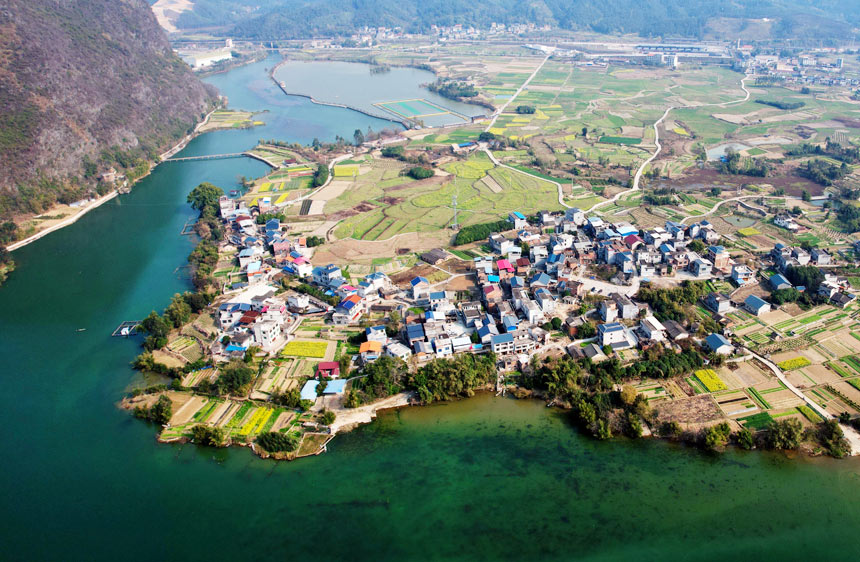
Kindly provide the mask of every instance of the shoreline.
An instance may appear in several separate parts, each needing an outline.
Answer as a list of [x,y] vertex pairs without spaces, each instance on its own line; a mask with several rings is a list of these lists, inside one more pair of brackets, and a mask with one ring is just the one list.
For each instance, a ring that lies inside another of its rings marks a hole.
[[270,78],[281,90],[285,95],[305,98],[317,105],[348,109],[365,115],[374,118],[385,120],[393,123],[397,123],[403,126],[408,130],[412,128],[410,124],[405,120],[399,120],[391,117],[373,114],[366,110],[340,103],[320,101],[308,94],[297,93],[289,91],[284,83],[279,82],[274,75],[278,68],[290,60],[285,58],[273,67],[269,73]]
[[[82,217],[120,194],[119,187],[105,195],[95,200],[93,204],[88,205],[75,215],[57,224],[40,231],[26,238],[7,245],[6,250],[12,252],[30,244],[56,231],[75,223]],[[130,189],[141,180],[151,174],[157,166],[186,147],[188,143],[200,134],[199,130],[210,118],[217,109],[212,109],[195,127],[194,131],[181,139],[169,149],[160,155],[158,161],[151,163],[148,172],[131,183],[128,187]],[[58,207],[53,207],[44,212],[49,213]]]

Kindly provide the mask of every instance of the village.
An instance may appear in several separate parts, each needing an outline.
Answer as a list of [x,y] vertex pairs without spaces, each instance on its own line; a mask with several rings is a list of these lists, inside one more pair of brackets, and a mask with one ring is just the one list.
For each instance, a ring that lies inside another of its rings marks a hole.
[[[217,203],[227,235],[219,247],[219,259],[240,272],[241,282],[223,281],[222,294],[210,308],[213,318],[201,356],[209,359],[206,367],[186,374],[171,398],[180,405],[159,438],[169,441],[186,439],[196,424],[222,425],[233,442],[250,443],[258,432],[291,432],[307,441],[301,454],[318,454],[336,431],[373,418],[377,409],[370,405],[357,417],[346,404],[354,378],[383,357],[397,358],[414,370],[431,361],[463,355],[492,355],[499,375],[491,389],[504,394],[533,369],[536,357],[566,355],[574,360],[636,362],[646,353],[679,353],[692,347],[724,375],[708,367],[671,384],[644,380],[637,387],[655,407],[665,401],[669,418],[697,427],[730,418],[741,427],[761,428],[774,417],[792,415],[809,423],[856,412],[860,363],[797,358],[801,348],[821,345],[810,339],[798,347],[796,339],[836,332],[846,336],[857,322],[855,295],[847,279],[827,272],[838,260],[824,249],[775,244],[770,253],[730,252],[708,220],[686,225],[668,220],[664,226],[641,229],[629,222],[610,223],[577,208],[531,215],[515,212],[472,253],[484,252],[468,260],[440,248],[419,254],[421,267],[443,270],[455,261],[468,285],[456,291],[423,275],[390,277],[379,270],[355,279],[344,266],[313,264],[315,249],[304,236],[290,236],[290,225],[224,195]],[[249,359],[259,370],[245,397],[207,397],[191,395],[218,380],[219,366]],[[695,318],[673,318],[641,297],[646,290],[660,291],[695,283],[702,298],[691,304]],[[815,300],[814,314],[796,323],[779,306],[797,301],[800,294]],[[810,264],[824,272],[816,287],[805,287],[789,280]],[[771,358],[787,372],[816,363],[838,375],[818,380],[806,371],[793,372],[792,384]],[[288,390],[300,395],[299,413],[272,402]],[[805,228],[782,212],[773,223],[790,232]],[[383,408],[411,403],[415,397],[383,400]],[[764,399],[771,390],[785,394],[780,401]],[[842,341],[852,354],[858,346]],[[738,366],[748,376],[735,376]]]

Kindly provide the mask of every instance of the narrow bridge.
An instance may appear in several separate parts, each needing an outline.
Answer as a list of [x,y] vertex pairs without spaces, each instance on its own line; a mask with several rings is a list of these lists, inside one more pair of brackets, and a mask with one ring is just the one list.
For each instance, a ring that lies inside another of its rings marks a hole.
[[243,152],[239,152],[235,153],[230,153],[210,155],[193,156],[173,158],[166,159],[164,162],[179,162],[184,161],[207,160],[234,158],[247,156],[247,154]]

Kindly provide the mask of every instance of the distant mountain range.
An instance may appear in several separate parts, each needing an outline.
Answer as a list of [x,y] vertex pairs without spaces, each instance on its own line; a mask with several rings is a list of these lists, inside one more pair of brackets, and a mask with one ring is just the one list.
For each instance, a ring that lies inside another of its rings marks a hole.
[[477,3],[452,0],[195,0],[193,9],[178,16],[176,22],[179,29],[221,28],[224,33],[238,38],[272,40],[349,34],[363,27],[400,27],[412,32],[427,30],[432,25],[448,26],[458,24],[488,27],[492,22],[548,24],[563,29],[609,33],[633,33],[645,36],[672,36],[703,37],[713,31],[708,22],[721,18],[738,18],[738,27],[743,27],[742,19],[772,18],[780,21],[773,29],[774,36],[807,36],[844,38],[852,27],[860,25],[860,11],[855,0],[483,0]]
[[214,96],[172,51],[146,0],[7,0],[0,5],[0,185],[0,218],[46,210],[54,201],[72,202],[90,191],[99,172],[111,167],[130,173],[184,135],[209,108]]

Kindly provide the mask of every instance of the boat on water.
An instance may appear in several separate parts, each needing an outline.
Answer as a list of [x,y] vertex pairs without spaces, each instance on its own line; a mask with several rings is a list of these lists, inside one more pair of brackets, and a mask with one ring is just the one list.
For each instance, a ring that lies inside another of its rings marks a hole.
[[79,328],[75,331],[80,332],[86,331],[86,328]]
[[239,191],[237,190],[232,190],[228,193],[232,196],[236,196],[239,195]]

